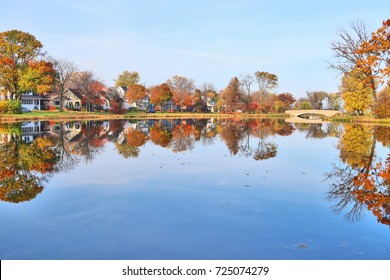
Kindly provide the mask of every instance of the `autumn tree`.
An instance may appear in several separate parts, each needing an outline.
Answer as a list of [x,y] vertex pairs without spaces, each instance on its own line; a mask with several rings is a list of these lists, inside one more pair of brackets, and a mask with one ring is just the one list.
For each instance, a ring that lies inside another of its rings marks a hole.
[[327,100],[327,108],[333,110],[340,110],[341,106],[341,93],[339,92],[335,92],[337,93],[329,93],[326,100]]
[[344,106],[347,112],[360,115],[364,114],[367,110],[371,108],[374,102],[373,97],[373,91],[371,87],[367,85],[368,81],[364,78],[365,74],[358,69],[354,69],[351,73],[344,74],[340,88],[342,98],[344,102]]
[[269,91],[275,89],[278,85],[278,77],[274,74],[262,71],[257,71],[255,74],[255,78],[257,82],[259,91],[261,96],[260,97],[260,105],[262,108],[263,104],[264,94]]
[[[355,54],[360,57],[358,61],[357,61],[356,65],[362,73],[370,73],[377,77],[379,83],[383,83],[386,79],[390,86],[390,78],[389,80],[390,72],[390,19],[386,19],[388,20],[383,21],[382,25],[377,31],[373,32],[371,38],[361,43],[358,49],[355,50]],[[377,85],[373,79],[367,79],[370,84],[374,95],[374,99],[376,102],[375,90]]]
[[143,85],[137,84],[132,84],[128,86],[125,97],[128,101],[130,103],[135,102],[133,103],[138,103],[140,102],[148,96],[147,94],[147,90]]
[[195,107],[196,111],[204,111],[205,104],[205,100],[203,98],[203,94],[201,90],[197,88],[194,90],[193,103]]
[[380,92],[379,91],[377,102],[374,106],[373,111],[376,116],[380,118],[390,118],[390,88],[388,85],[387,87]]
[[311,91],[306,93],[307,95],[308,100],[312,108],[319,110],[321,110],[323,106],[323,101],[327,98],[328,94],[326,92],[322,91]]
[[240,80],[241,86],[245,89],[246,93],[245,99],[244,97],[243,100],[246,105],[248,111],[249,109],[249,104],[252,100],[251,95],[252,94],[251,87],[252,85],[255,81],[255,77],[249,74],[245,74],[247,75],[242,76]]
[[91,71],[84,71],[80,72],[76,72],[72,74],[71,80],[70,87],[79,90],[83,94],[83,98],[82,102],[86,105],[86,110],[89,111],[95,106],[99,106],[103,105],[105,101],[102,98],[101,94],[105,87],[103,83],[99,79],[95,77],[95,74]]
[[64,105],[64,101],[65,95],[64,97],[65,90],[69,87],[73,73],[77,71],[77,68],[74,63],[68,60],[64,59],[60,59],[50,58],[51,62],[55,71],[54,80],[54,87],[53,87],[55,91],[58,95],[60,103],[59,107],[60,111],[63,111]]
[[282,93],[277,95],[277,99],[283,103],[284,110],[288,110],[292,108],[292,106],[295,102],[296,101],[294,97],[291,93]]
[[161,109],[161,111],[164,111],[164,105],[168,102],[172,100],[173,94],[169,86],[165,83],[163,83],[163,84],[155,86],[150,89],[150,103],[154,105],[160,105]]
[[135,71],[131,72],[126,70],[119,74],[116,80],[115,81],[115,86],[119,87],[120,86],[127,87],[131,85],[138,84],[140,81],[140,77],[138,72]]
[[247,75],[242,76],[240,80],[241,84],[245,89],[247,96],[250,96],[252,91],[251,92],[251,87],[252,85],[255,81],[255,77],[249,74],[245,74]]
[[306,110],[313,109],[313,108],[310,103],[307,97],[301,97],[296,101],[294,105],[294,109],[301,110]]
[[12,31],[0,32],[0,87],[4,88],[10,95],[10,100],[20,100],[22,92],[32,90],[38,93],[43,93],[49,90],[53,82],[53,69],[51,63],[45,61],[41,59],[43,54],[41,42],[36,39],[34,35],[17,30],[10,30]]
[[[349,30],[342,28],[338,29],[338,34],[339,40],[331,43],[331,49],[334,55],[334,61],[329,63],[330,67],[338,71],[343,75],[350,73],[360,64],[367,59],[368,56],[372,55],[368,52],[361,50],[362,45],[370,40],[370,33],[365,23],[359,20],[350,23]],[[374,101],[376,98],[376,92],[375,92],[377,84],[376,77],[378,73],[369,67],[362,67],[361,72],[363,76],[362,77],[368,81],[373,91]]]
[[351,72],[355,68],[358,61],[364,57],[364,54],[357,53],[357,51],[363,43],[369,41],[371,32],[369,32],[366,24],[360,20],[356,20],[351,22],[348,29],[343,28],[339,28],[337,32],[338,40],[331,43],[330,47],[333,53],[334,61],[329,62],[329,66],[343,74]]
[[185,106],[189,106],[193,105],[192,95],[195,89],[194,80],[181,76],[177,75],[175,75],[171,79],[167,80],[167,84],[170,88],[173,94],[173,101],[176,105],[180,106],[181,110],[182,111]]
[[223,103],[227,111],[232,112],[240,108],[241,108],[241,102],[243,98],[243,92],[242,92],[239,79],[237,77],[233,77],[230,81],[228,86],[223,90],[220,96]]

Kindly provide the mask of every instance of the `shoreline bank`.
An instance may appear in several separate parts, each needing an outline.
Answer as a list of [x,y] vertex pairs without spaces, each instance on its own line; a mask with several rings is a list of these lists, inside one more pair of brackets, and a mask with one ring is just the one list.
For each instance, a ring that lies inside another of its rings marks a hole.
[[[206,118],[237,119],[251,119],[280,118],[287,119],[291,116],[283,113],[277,114],[259,114],[237,113],[179,113],[130,113],[119,115],[102,112],[48,112],[35,112],[19,114],[0,114],[0,123],[6,123],[15,122],[48,120],[53,121],[89,120],[117,120],[140,119],[202,119]],[[390,125],[390,119],[379,119],[368,116],[336,116],[324,119],[323,123],[356,123],[377,124]],[[307,123],[306,119],[302,119],[302,123]]]

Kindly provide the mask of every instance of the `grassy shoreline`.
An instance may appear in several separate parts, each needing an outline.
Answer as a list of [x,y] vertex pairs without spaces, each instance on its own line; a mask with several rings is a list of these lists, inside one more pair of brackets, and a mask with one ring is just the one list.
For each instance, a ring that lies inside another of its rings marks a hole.
[[336,123],[356,123],[375,124],[390,125],[390,119],[380,119],[370,116],[336,116],[329,119],[329,120]]
[[16,114],[0,114],[0,122],[12,122],[42,120],[78,120],[82,119],[99,120],[128,119],[183,119],[206,118],[240,118],[244,119],[253,118],[285,118],[289,115],[283,114],[251,114],[241,113],[237,114],[211,113],[179,113],[181,112],[173,113],[148,113],[136,112],[119,115],[103,112],[75,112],[41,111],[35,111],[30,113]]
[[[0,114],[0,122],[19,122],[26,121],[49,120],[65,121],[74,120],[105,120],[124,119],[122,120],[131,119],[185,119],[208,118],[231,118],[242,119],[281,118],[287,118],[290,116],[282,113],[280,114],[259,114],[237,113],[188,113],[184,112],[168,113],[152,113],[134,112],[118,115],[105,112],[70,112],[48,111],[34,111],[30,113],[16,114]],[[325,120],[337,123],[360,123],[383,124],[390,125],[390,119],[378,119],[371,116],[342,116],[338,115]]]

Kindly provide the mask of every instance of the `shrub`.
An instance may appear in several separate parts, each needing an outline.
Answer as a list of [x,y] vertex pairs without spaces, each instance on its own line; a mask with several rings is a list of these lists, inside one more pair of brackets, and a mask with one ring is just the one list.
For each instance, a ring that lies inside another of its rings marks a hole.
[[8,101],[4,100],[0,100],[0,113],[6,113],[8,110]]
[[115,114],[124,114],[126,113],[126,109],[122,107],[122,102],[111,101],[111,108],[110,106],[109,112]]
[[1,101],[0,102],[0,113],[9,114],[20,114],[22,113],[21,108],[21,102],[18,100],[3,100]]

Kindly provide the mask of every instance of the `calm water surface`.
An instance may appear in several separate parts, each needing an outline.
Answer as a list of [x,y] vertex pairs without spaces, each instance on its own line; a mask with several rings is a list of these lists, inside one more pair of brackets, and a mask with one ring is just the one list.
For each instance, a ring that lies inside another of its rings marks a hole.
[[0,259],[390,259],[390,149],[390,127],[319,124],[290,124],[280,120],[210,120],[109,121],[105,122],[80,121],[67,123],[45,122],[32,122],[17,124],[0,124],[0,223]]

